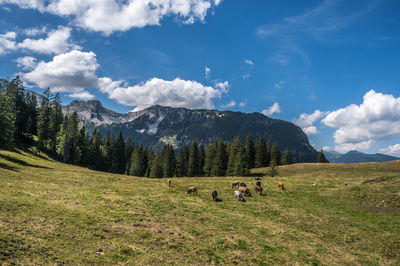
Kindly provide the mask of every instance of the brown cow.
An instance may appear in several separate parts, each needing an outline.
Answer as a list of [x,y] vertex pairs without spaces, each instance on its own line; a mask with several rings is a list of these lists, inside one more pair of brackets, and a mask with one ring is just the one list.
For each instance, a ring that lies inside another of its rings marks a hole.
[[257,185],[255,188],[256,191],[260,193],[260,195],[262,195],[262,191],[263,191],[262,187]]
[[282,189],[283,190],[285,190],[284,184],[282,182],[278,182],[278,187]]
[[168,179],[167,182],[168,187],[172,186],[171,185],[171,179]]
[[243,186],[239,186],[239,192],[243,193],[245,196],[250,196],[251,198],[251,193],[249,189],[247,187]]
[[189,187],[186,192],[186,194],[196,194],[197,196],[197,191],[196,187],[192,187],[194,186],[190,187]]
[[233,188],[239,186],[240,182],[241,181],[235,181],[234,183],[233,181],[231,188]]

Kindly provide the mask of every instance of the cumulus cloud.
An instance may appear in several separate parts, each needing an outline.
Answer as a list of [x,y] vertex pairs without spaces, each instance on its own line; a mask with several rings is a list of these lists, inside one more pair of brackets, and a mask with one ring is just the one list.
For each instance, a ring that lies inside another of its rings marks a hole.
[[68,17],[72,18],[74,23],[82,28],[107,34],[111,34],[115,31],[125,31],[134,28],[141,28],[150,25],[160,25],[160,21],[167,16],[175,16],[180,19],[186,24],[191,24],[197,21],[204,22],[206,16],[209,9],[220,4],[221,0],[128,0],[124,1],[112,0],[88,0],[84,1],[78,0],[0,0],[0,3],[17,4],[20,8],[31,9],[35,9],[43,13],[46,12],[63,17]]
[[391,146],[389,146],[385,148],[380,149],[379,152],[385,154],[396,156],[400,156],[400,144],[395,144]]
[[23,30],[23,33],[28,36],[35,36],[46,33],[47,31],[47,27],[43,26],[42,27],[38,27],[30,28]]
[[17,49],[16,44],[16,38],[17,34],[15,32],[9,31],[4,34],[0,34],[0,55],[8,53],[9,51]]
[[74,93],[68,95],[68,97],[73,98],[75,98],[85,100],[90,100],[94,98],[95,96],[92,94],[86,91],[83,91]]
[[279,103],[275,102],[274,104],[267,109],[262,110],[262,114],[267,115],[265,116],[270,116],[275,113],[281,113],[281,109],[280,108]]
[[244,59],[244,63],[248,64],[249,65],[254,66],[254,63],[250,60],[248,59]]
[[217,89],[207,86],[195,81],[185,80],[178,78],[170,81],[157,78],[153,78],[145,82],[140,83],[134,86],[127,86],[124,81],[120,80],[114,81],[110,78],[106,77],[98,77],[95,73],[99,66],[96,56],[93,52],[85,52],[75,50],[55,56],[48,62],[40,61],[32,71],[21,74],[23,80],[32,83],[41,88],[45,88],[49,87],[56,92],[69,92],[70,97],[85,99],[91,99],[93,95],[87,92],[85,89],[92,88],[96,88],[121,104],[129,106],[136,106],[136,110],[141,109],[157,104],[174,107],[199,108],[204,108],[209,109],[214,108],[213,99],[220,98],[224,92],[223,88]]
[[69,41],[71,33],[71,29],[67,27],[59,27],[58,29],[49,32],[47,38],[43,39],[34,39],[28,38],[23,41],[16,46],[19,48],[30,50],[38,53],[49,54],[58,54],[74,49],[80,49],[80,47],[74,44]]
[[345,149],[350,150],[356,147],[361,149],[365,149],[369,148],[371,144],[377,140],[390,139],[400,135],[400,97],[395,99],[394,95],[378,93],[372,90],[364,95],[362,104],[358,105],[353,104],[329,113],[322,121],[322,123],[333,128],[337,128],[334,134],[335,143],[339,145],[334,149],[343,151]]
[[247,99],[243,100],[245,101],[239,103],[239,106],[242,107],[246,106],[247,104]]
[[314,126],[309,126],[307,127],[303,127],[302,130],[303,130],[305,134],[310,135],[314,135],[319,134],[319,133],[318,129]]
[[230,102],[224,105],[221,105],[222,108],[226,108],[235,107],[236,106],[236,102],[234,101],[230,101]]
[[318,130],[313,124],[322,117],[325,113],[324,113],[319,110],[315,110],[312,114],[308,114],[304,113],[300,114],[299,118],[294,119],[293,122],[297,125],[302,128],[304,132],[308,135],[314,135],[319,134]]
[[17,67],[22,67],[23,70],[30,70],[35,68],[37,64],[36,59],[36,58],[29,56],[25,56],[27,57],[22,57],[18,58],[15,60],[17,63]]
[[92,52],[82,52],[74,49],[73,51],[55,56],[52,60],[48,62],[40,61],[32,71],[22,74],[22,78],[26,81],[36,84],[39,88],[45,88],[50,87],[55,92],[70,92],[74,93],[82,91],[85,88],[96,88],[98,85],[98,78],[95,73],[96,70],[99,66],[96,59],[96,55]]

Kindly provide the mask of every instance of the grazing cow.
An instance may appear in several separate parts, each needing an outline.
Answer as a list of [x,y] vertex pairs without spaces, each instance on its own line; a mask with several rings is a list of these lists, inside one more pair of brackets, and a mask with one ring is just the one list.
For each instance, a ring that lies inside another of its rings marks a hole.
[[260,186],[261,188],[261,183],[262,182],[258,181],[256,182],[256,186]]
[[238,187],[240,185],[240,181],[235,181],[234,183],[233,181],[231,188]]
[[255,180],[257,181],[261,181],[261,177],[256,177]]
[[349,184],[346,182],[345,181],[344,186],[347,186]]
[[243,186],[239,186],[239,191],[245,195],[246,196],[250,196],[251,198],[251,193],[249,189],[248,188]]
[[213,202],[214,200],[216,203],[217,199],[217,196],[218,194],[216,190],[215,189],[212,193]]
[[242,193],[240,191],[236,190],[234,192],[235,199],[236,201],[245,202],[245,198],[244,200]]
[[196,187],[192,187],[194,186],[190,187],[189,187],[186,192],[186,194],[197,194],[197,190]]
[[246,183],[241,182],[239,185],[239,186],[246,187],[247,187]]
[[262,195],[262,191],[263,191],[262,187],[257,185],[255,188],[256,191],[260,193],[260,195]]
[[278,182],[278,187],[282,189],[283,190],[285,190],[284,184],[282,182]]
[[171,179],[168,179],[167,182],[168,187],[172,186],[171,185]]

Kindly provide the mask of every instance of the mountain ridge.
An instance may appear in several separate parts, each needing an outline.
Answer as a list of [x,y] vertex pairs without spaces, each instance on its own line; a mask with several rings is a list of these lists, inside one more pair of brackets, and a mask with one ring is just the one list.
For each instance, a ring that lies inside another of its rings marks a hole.
[[381,153],[369,154],[364,153],[354,150],[353,150],[343,154],[336,152],[330,152],[328,151],[324,152],[328,160],[332,163],[353,163],[374,162],[391,161],[400,160],[400,158],[393,156],[382,154]]

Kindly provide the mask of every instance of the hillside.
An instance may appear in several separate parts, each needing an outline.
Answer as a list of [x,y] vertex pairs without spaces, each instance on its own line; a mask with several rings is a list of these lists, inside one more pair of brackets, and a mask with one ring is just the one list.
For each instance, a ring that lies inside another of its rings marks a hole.
[[328,160],[332,163],[354,163],[371,162],[375,162],[390,161],[399,160],[400,158],[383,154],[378,153],[374,154],[368,154],[357,151],[353,150],[355,151],[350,151],[344,154],[342,154],[335,152],[325,152],[325,154]]
[[[167,187],[165,179],[149,179],[98,172],[53,161],[45,156],[39,157],[29,153],[0,151],[0,263],[11,264],[129,264],[151,265],[158,264],[286,264],[351,264],[398,265],[400,261],[400,161],[380,163],[354,164],[301,164],[279,167],[280,176],[272,178],[263,177],[265,196],[254,195],[245,203],[234,202],[230,183],[236,179],[245,181],[254,193],[253,187],[255,182],[253,178],[173,178],[171,189]],[[187,196],[184,192],[189,185],[195,185],[199,190],[198,196]],[[214,189],[218,190],[221,202],[212,202],[210,192]],[[283,181],[287,189],[283,191],[277,188],[277,181]],[[263,174],[267,169],[253,169],[254,174]]]
[[214,140],[232,141],[235,136],[239,135],[244,141],[248,133],[252,134],[255,139],[262,136],[269,142],[279,144],[282,155],[286,148],[290,149],[294,162],[315,162],[318,154],[310,144],[308,139],[302,129],[290,122],[270,118],[258,113],[245,114],[240,112],[209,110],[192,110],[184,108],[173,108],[156,105],[137,112],[129,112],[125,114],[119,114],[102,106],[99,101],[92,101],[86,102],[74,101],[64,107],[64,112],[76,111],[81,121],[91,131],[95,126],[103,136],[108,132],[117,135],[121,130],[125,137],[129,137],[134,141],[144,145],[158,148],[166,144],[171,144],[176,148],[189,144],[196,138],[201,145],[209,144]]

